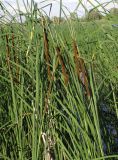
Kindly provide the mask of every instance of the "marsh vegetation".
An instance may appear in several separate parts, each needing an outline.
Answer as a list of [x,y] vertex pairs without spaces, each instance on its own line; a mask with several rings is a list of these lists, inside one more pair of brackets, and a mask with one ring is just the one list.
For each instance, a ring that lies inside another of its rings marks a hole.
[[6,18],[1,18],[0,31],[0,160],[29,160],[27,159],[37,160],[103,160],[107,159],[112,160],[118,159],[118,107],[118,44],[118,28],[111,25],[118,24],[117,12],[113,12],[107,13],[99,18],[95,19],[97,10],[85,18],[71,17],[67,17],[62,19],[59,17],[55,23],[52,19],[43,13],[38,9],[36,4],[32,0],[31,5],[31,10],[26,13],[22,14],[25,18],[24,22],[19,11],[20,22],[13,17],[11,22],[6,19],[12,15],[1,4],[3,12],[7,14]]

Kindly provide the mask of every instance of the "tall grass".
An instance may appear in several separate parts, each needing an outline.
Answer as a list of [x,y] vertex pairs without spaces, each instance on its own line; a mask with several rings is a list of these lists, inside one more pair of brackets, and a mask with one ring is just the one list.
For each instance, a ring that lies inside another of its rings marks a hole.
[[[9,160],[22,160],[26,159],[39,160],[80,160],[93,160],[118,159],[118,151],[111,149],[115,142],[114,143],[113,135],[108,132],[105,122],[109,122],[110,125],[109,119],[114,117],[112,126],[117,123],[118,110],[117,109],[117,59],[116,61],[117,54],[116,31],[108,28],[108,33],[104,35],[104,26],[99,26],[99,22],[92,22],[80,23],[67,20],[64,24],[56,25],[50,22],[50,17],[46,18],[32,0],[31,3],[23,1],[26,9],[27,13],[23,14],[27,20],[24,24],[21,19],[19,24],[14,17],[14,23],[9,22],[5,23],[6,19],[2,22],[1,27],[0,46],[1,44],[0,67],[0,144],[0,159]],[[107,106],[107,113],[112,112],[108,115],[104,115],[102,105]],[[4,12],[7,13],[7,17],[11,16],[1,3]],[[60,16],[61,18],[62,6],[62,1],[60,1]],[[115,132],[114,136],[117,136],[117,126],[115,126]],[[94,28],[95,30],[92,35],[91,31]],[[18,2],[19,13],[20,15],[20,7]],[[105,21],[105,27],[108,27]]]

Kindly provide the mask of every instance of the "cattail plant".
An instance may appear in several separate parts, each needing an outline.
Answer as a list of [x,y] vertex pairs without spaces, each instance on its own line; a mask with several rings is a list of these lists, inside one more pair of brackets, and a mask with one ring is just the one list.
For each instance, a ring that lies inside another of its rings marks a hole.
[[13,30],[13,27],[12,29],[12,39],[11,37],[12,43],[12,47],[14,59],[14,61],[16,64],[16,69],[14,77],[14,81],[17,83],[19,83],[19,67],[18,66],[19,64],[18,51],[16,53],[15,46],[15,38]]
[[65,85],[67,85],[69,81],[69,76],[67,72],[67,70],[63,59],[61,54],[60,49],[59,47],[56,47],[57,57],[57,62],[59,58],[59,64],[60,64],[62,69],[62,73],[64,80]]
[[90,87],[89,82],[87,72],[85,65],[85,64],[84,60],[80,57],[78,50],[77,45],[75,41],[73,41],[73,45],[74,59],[76,71],[78,77],[80,81],[85,88],[87,96],[90,97],[90,94],[91,96],[89,85]]

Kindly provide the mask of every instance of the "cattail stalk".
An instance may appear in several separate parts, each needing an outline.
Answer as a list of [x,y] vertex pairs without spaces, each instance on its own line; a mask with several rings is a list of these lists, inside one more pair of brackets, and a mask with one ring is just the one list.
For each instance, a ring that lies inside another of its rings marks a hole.
[[44,29],[44,46],[45,54],[45,58],[47,66],[48,79],[50,82],[51,78],[51,70],[49,64],[50,64],[50,60],[49,47],[48,36],[45,26]]
[[57,55],[57,56],[59,60],[59,62],[62,68],[62,73],[64,78],[64,82],[66,86],[67,85],[69,81],[69,75],[68,75],[66,67],[64,61],[60,52],[60,48],[58,47],[56,47]]
[[[47,67],[48,83],[48,88],[47,93],[45,99],[45,109],[44,111],[47,115],[48,116],[50,115],[50,111],[49,107],[50,103],[50,99],[52,87],[53,82],[52,79],[53,77],[51,73],[50,64],[50,60],[49,45],[48,35],[45,25],[45,20],[43,16],[43,22],[44,38],[44,51],[45,59]],[[50,151],[51,151],[51,148],[48,142],[47,147],[45,151],[45,160],[53,160],[53,158]],[[48,135],[46,134],[47,139],[50,139],[51,142],[53,142],[52,138]],[[49,127],[50,127],[52,122],[50,119],[48,123]],[[44,147],[45,145],[45,140],[44,142]]]
[[11,70],[10,59],[10,54],[9,41],[9,37],[6,33],[6,58],[7,64],[9,71]]
[[80,57],[78,50],[77,45],[75,41],[73,41],[73,46],[74,56],[74,60],[76,69],[76,73],[77,73],[79,79],[85,88],[87,96],[90,97],[90,93],[89,84],[88,80],[87,73],[84,60]]
[[[12,32],[12,46],[14,57],[14,62],[18,65],[19,64],[18,55],[16,53],[15,48],[15,44],[14,39],[15,39],[13,31]],[[18,83],[19,79],[19,68],[20,67],[16,66],[16,75],[15,79]]]

